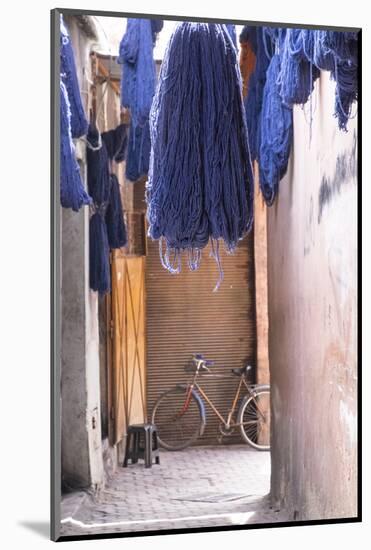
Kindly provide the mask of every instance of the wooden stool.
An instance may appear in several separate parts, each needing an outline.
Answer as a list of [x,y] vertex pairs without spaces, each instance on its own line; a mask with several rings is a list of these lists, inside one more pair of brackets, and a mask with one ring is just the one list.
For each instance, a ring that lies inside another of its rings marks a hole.
[[154,457],[156,464],[160,464],[157,431],[155,425],[146,423],[147,424],[129,425],[127,431],[127,439],[125,457],[123,464],[123,467],[127,467],[129,458],[130,460],[131,458],[132,464],[137,463],[139,458],[145,460],[145,468],[151,468]]

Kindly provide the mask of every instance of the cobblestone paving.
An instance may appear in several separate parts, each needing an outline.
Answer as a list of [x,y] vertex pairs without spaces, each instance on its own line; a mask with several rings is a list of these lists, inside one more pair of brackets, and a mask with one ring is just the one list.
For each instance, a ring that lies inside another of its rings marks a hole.
[[[242,524],[279,522],[291,519],[283,511],[275,511],[270,508],[268,496],[270,481],[270,453],[256,451],[241,445],[232,446],[198,447],[176,452],[162,451],[160,455],[160,465],[155,465],[150,469],[145,469],[142,462],[118,470],[106,483],[105,487],[97,496],[87,492],[70,493],[62,498],[62,515],[61,535],[88,534],[110,532],[124,532]],[[207,502],[179,500],[185,498],[197,498],[200,494],[210,496],[225,494],[243,495],[243,498],[225,502]]]

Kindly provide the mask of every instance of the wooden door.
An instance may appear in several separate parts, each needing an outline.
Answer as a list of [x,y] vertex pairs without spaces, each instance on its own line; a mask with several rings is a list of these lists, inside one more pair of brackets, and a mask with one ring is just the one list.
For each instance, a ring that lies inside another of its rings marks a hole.
[[116,445],[126,434],[126,429],[129,424],[142,423],[147,419],[146,403],[145,328],[145,256],[125,256],[119,251],[114,251],[112,258],[112,331],[113,346],[112,355],[112,410],[111,418],[113,426],[111,432],[111,443]]

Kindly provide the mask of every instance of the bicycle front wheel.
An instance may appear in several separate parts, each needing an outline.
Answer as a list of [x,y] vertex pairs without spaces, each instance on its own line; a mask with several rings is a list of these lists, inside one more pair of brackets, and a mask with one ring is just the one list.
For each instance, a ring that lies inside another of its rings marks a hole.
[[243,402],[238,417],[238,422],[240,425],[241,434],[244,441],[257,450],[270,450],[270,386],[261,386],[256,388],[251,396],[246,398]]
[[154,407],[152,414],[152,423],[156,425],[158,435],[159,443],[163,448],[173,451],[184,449],[193,443],[199,436],[202,432],[204,422],[200,400],[193,393],[189,396],[186,388],[176,387],[161,395]]

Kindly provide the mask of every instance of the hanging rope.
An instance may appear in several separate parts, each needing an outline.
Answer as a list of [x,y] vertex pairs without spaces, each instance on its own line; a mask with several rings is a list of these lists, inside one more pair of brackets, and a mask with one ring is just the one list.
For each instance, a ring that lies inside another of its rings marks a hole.
[[253,214],[253,181],[241,90],[241,79],[235,50],[224,24],[181,23],[175,29],[170,39],[162,64],[159,81],[150,116],[150,126],[152,149],[146,196],[148,207],[149,234],[152,238],[161,240],[160,247],[163,265],[171,272],[180,272],[180,251],[189,250],[188,263],[191,269],[198,269],[202,251],[209,241],[223,240],[228,251],[233,251],[240,239],[251,229]]
[[291,148],[293,133],[293,121],[292,108],[284,105],[280,96],[277,81],[280,70],[280,56],[276,53],[272,58],[267,73],[267,78],[264,90],[261,117],[261,142],[259,158],[259,178],[260,186],[264,199],[268,206],[272,205],[277,194],[278,190],[279,182],[286,172]]

